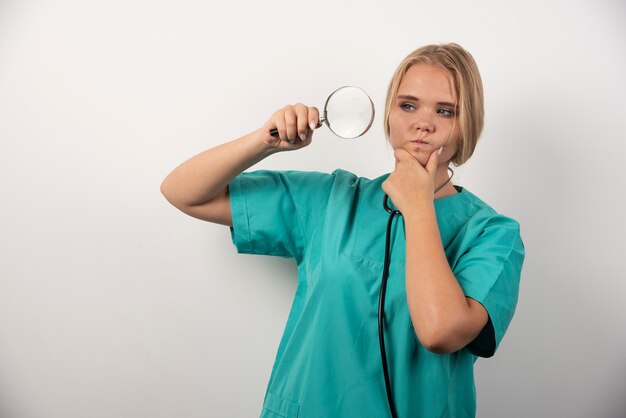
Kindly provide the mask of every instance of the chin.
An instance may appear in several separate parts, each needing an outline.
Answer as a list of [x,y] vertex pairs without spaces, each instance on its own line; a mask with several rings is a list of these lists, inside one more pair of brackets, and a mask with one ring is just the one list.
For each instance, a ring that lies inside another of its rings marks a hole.
[[423,166],[425,166],[428,160],[430,154],[428,152],[416,150],[406,150]]

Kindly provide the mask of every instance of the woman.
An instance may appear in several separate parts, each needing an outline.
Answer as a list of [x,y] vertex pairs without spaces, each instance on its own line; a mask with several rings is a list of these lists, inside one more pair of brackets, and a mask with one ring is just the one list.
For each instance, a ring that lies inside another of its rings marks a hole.
[[[453,185],[448,174],[450,162],[459,167],[472,155],[483,125],[483,93],[479,72],[472,56],[457,44],[424,46],[412,52],[401,62],[389,85],[384,120],[385,134],[393,148],[396,161],[394,171],[372,180],[339,169],[330,174],[298,171],[268,171],[242,172],[273,153],[300,149],[310,144],[319,119],[318,109],[298,104],[278,110],[261,128],[245,136],[203,152],[180,165],[164,181],[160,190],[173,205],[193,217],[230,226],[232,238],[239,252],[294,257],[298,266],[298,286],[266,393],[262,417],[475,417],[476,405],[473,365],[478,356],[489,357],[495,353],[516,308],[524,250],[517,221],[499,214],[465,188]],[[390,241],[391,252],[384,315],[384,334],[390,387],[385,382],[378,337],[377,313],[384,254],[387,214],[382,204],[385,195],[402,215],[392,226]],[[279,137],[268,134],[276,127]]]

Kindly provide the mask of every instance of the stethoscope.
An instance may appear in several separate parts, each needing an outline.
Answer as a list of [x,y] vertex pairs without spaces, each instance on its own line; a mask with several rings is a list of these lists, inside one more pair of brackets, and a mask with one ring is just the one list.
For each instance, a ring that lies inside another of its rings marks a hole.
[[[391,229],[394,216],[398,214],[402,217],[402,213],[398,210],[390,208],[388,204],[388,197],[386,193],[383,202],[383,206],[390,215],[387,223],[385,247],[385,254],[383,272],[380,292],[379,296],[378,317],[378,329],[381,358],[388,401],[392,418],[397,418],[397,414],[392,394],[389,374],[386,356],[384,337],[383,321],[384,317],[384,306],[387,282],[389,270],[390,254],[389,255]],[[437,188],[434,193],[436,193],[449,182],[451,181],[454,172],[449,166],[448,168],[452,173],[447,181]]]
[[389,268],[390,255],[389,253],[391,228],[393,219],[396,214],[402,215],[400,211],[392,209],[388,206],[388,197],[385,193],[383,204],[384,208],[390,215],[388,219],[386,232],[385,253],[382,281],[379,297],[378,318],[378,329],[380,350],[385,383],[388,401],[392,417],[397,418],[397,415],[394,404],[390,385],[390,380],[387,363],[385,346],[383,325],[384,309],[384,305]]

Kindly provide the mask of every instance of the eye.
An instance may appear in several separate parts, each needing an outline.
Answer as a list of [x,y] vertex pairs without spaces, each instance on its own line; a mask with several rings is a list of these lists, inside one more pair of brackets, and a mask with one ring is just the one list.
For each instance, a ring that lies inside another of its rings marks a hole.
[[407,111],[415,110],[415,108],[412,104],[408,103],[404,103],[399,106],[404,110]]
[[442,108],[443,109],[439,109],[438,112],[439,114],[445,117],[452,117],[455,115],[454,111],[450,109]]

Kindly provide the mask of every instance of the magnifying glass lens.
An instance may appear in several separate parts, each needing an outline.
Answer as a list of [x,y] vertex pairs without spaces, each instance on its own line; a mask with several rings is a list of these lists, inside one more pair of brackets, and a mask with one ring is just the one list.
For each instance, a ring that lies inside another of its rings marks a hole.
[[337,135],[343,138],[355,138],[360,136],[368,130],[372,123],[374,115],[374,108],[370,98],[363,90],[357,87],[347,86],[337,90],[330,95],[325,106],[326,117],[326,121],[330,129]]

